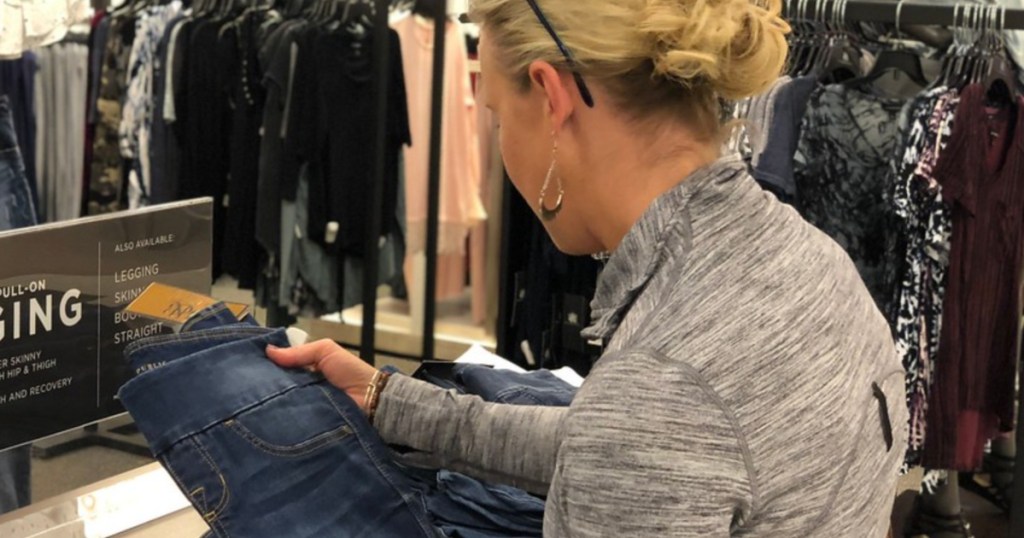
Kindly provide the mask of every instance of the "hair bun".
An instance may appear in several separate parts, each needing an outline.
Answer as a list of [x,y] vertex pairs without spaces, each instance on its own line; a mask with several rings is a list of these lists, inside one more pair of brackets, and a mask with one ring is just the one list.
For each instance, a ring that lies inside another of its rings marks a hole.
[[785,64],[788,48],[785,37],[790,27],[781,17],[781,0],[649,0],[640,18],[640,32],[647,37],[655,75],[674,79],[685,86],[705,82],[721,98],[737,100],[761,93],[779,76]]

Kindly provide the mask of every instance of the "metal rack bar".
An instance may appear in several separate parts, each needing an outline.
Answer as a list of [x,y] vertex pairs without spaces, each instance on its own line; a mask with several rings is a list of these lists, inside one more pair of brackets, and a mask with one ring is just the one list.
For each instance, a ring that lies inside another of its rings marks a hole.
[[440,184],[443,128],[444,89],[448,0],[435,0],[437,4],[435,12],[432,87],[431,128],[426,252],[425,296],[423,338],[423,360],[433,360],[435,353],[435,330],[437,303],[437,291],[440,203]]
[[[949,26],[953,24],[956,6],[969,5],[973,2],[959,2],[936,0],[915,0],[903,2],[899,10],[899,25],[934,25]],[[845,7],[847,21],[875,22],[895,24],[897,20],[897,7],[901,4],[896,0],[849,0]],[[1006,8],[1005,29],[1024,30],[1024,9],[1016,8]]]
[[364,259],[365,264],[363,288],[363,319],[361,341],[361,358],[370,364],[375,364],[376,352],[376,329],[377,289],[379,285],[379,241],[384,217],[381,213],[384,196],[384,187],[387,165],[387,130],[389,110],[390,46],[389,27],[388,23],[390,2],[386,0],[375,0],[374,41],[373,51],[375,60],[375,100],[376,126],[373,131],[374,135],[374,178],[371,199],[371,207]]

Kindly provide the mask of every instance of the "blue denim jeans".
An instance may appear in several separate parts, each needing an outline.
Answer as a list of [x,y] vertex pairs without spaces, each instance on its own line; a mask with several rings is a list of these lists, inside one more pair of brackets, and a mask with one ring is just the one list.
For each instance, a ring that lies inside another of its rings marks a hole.
[[[544,501],[516,488],[487,484],[453,472],[410,469],[392,461],[390,449],[385,447],[358,410],[346,414],[354,424],[349,429],[362,433],[363,443],[339,448],[352,453],[338,461],[356,469],[353,474],[375,474],[374,466],[383,467],[391,480],[356,477],[362,487],[356,489],[337,483],[315,483],[317,491],[335,491],[334,497],[398,495],[402,499],[412,499],[411,508],[419,522],[427,521],[426,527],[449,537],[470,538],[538,537],[542,535]],[[251,340],[262,341],[274,333],[259,327],[250,318],[241,323],[222,305],[216,305],[197,314],[185,323],[180,335],[158,337],[133,343],[125,352],[132,370],[143,378],[148,377],[161,385],[165,375],[198,357],[211,357],[227,353],[241,342]],[[547,372],[522,375],[473,366],[458,366],[457,376],[464,389],[476,391],[487,400],[526,405],[567,404],[576,390]],[[147,432],[160,436],[161,430],[176,425],[177,409],[163,425],[152,424],[144,411],[136,411],[130,401],[124,401],[166,467],[173,470],[174,457],[163,458]],[[274,428],[286,429],[303,421],[320,421],[319,416],[330,411],[310,408],[308,416],[282,417]],[[406,534],[383,534],[399,531],[377,516],[372,520],[378,536],[418,536],[416,528]],[[356,536],[362,522],[351,516],[342,527],[327,526],[335,535]],[[260,354],[252,359],[263,363],[259,377],[267,377],[276,369]],[[207,453],[221,453],[224,449],[204,446]],[[346,396],[333,403],[353,405]],[[126,398],[133,382],[124,387],[122,399]],[[215,446],[223,440],[222,436],[209,439]],[[338,392],[321,382],[321,389]],[[272,343],[280,346],[287,345],[286,339]],[[245,459],[233,467],[246,468]],[[213,476],[209,468],[198,471]],[[163,370],[158,376],[150,375],[157,369]],[[196,504],[197,510],[206,515],[200,504]],[[188,453],[179,460],[184,466]],[[311,374],[301,373],[304,377],[318,378]],[[215,535],[220,530],[211,523]],[[178,483],[187,492],[187,484]],[[264,413],[278,413],[272,408]],[[183,372],[184,376],[196,374]]]
[[505,370],[499,370],[477,365],[458,365],[455,369],[456,382],[464,393],[477,395],[486,401],[514,405],[524,405],[568,407],[575,396],[577,389],[546,370],[529,372],[524,374]]
[[439,377],[428,371],[422,370],[416,374],[421,379],[436,386],[463,394],[479,395],[483,401],[513,405],[533,405],[566,407],[570,405],[576,393],[577,389],[546,370],[521,373],[472,364],[455,364],[451,376]]
[[[5,96],[0,96],[0,232],[35,225],[37,221],[24,165],[15,133],[9,99]],[[27,446],[0,452],[0,515],[28,505],[31,501],[31,447]]]
[[214,536],[276,537],[365,536],[435,537],[440,535],[427,512],[424,488],[393,461],[390,453],[352,400],[318,375],[304,371],[280,369],[264,357],[266,345],[289,346],[285,332],[238,324],[139,341],[126,351],[134,370],[148,364],[158,364],[127,383],[118,394],[156,455],[211,528]]
[[10,104],[6,96],[0,96],[0,231],[32,226],[38,223],[21,153],[15,133]]
[[31,503],[31,446],[24,446],[0,452],[0,515],[26,506]]
[[436,493],[426,497],[428,510],[446,536],[459,538],[538,537],[542,536],[545,502],[519,489],[508,486],[487,484],[467,476],[445,470],[436,472],[435,483]]
[[193,332],[236,325],[240,325],[258,327],[259,325],[252,316],[247,314],[243,319],[238,320],[225,304],[221,303],[217,303],[199,312],[188,319],[183,326],[180,332]]

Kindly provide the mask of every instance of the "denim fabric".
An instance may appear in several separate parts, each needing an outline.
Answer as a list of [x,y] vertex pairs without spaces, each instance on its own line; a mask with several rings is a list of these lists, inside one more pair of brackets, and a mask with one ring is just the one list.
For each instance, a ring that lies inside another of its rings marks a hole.
[[458,365],[455,370],[455,378],[464,393],[479,395],[484,401],[515,405],[528,405],[566,407],[570,405],[576,393],[577,389],[546,370],[530,372],[524,374],[505,370],[498,370],[486,367],[473,365]]
[[258,327],[258,324],[252,316],[248,314],[239,321],[235,316],[227,307],[224,303],[218,303],[204,309],[191,317],[187,320],[180,331],[182,333],[204,331],[204,330],[236,325],[241,325],[253,327]]
[[[349,456],[339,459],[355,466],[370,466],[355,473],[373,474],[374,465],[390,470],[392,488],[381,479],[358,482],[372,488],[378,496],[397,491],[400,498],[417,500],[412,511],[431,528],[451,537],[472,538],[541,537],[545,501],[516,488],[487,484],[453,472],[411,469],[393,462],[391,455],[357,410],[350,416],[352,421],[366,425],[365,440],[370,443],[354,444],[341,449]],[[262,341],[275,333],[257,326],[251,319],[240,323],[223,304],[216,304],[196,314],[183,326],[181,334],[160,336],[133,343],[125,350],[131,369],[143,378],[160,380],[170,372],[169,367],[179,368],[192,361],[216,361],[219,356],[232,355],[242,340]],[[485,399],[525,405],[567,405],[575,389],[547,373],[520,374],[469,365],[456,367],[457,378],[468,385],[455,389],[467,392],[477,390]],[[353,517],[342,527],[328,527],[336,534],[350,536],[349,529],[357,529],[360,524]],[[219,444],[224,435],[212,437],[214,446],[202,446],[209,453],[229,454]],[[169,421],[164,426],[153,424],[141,429],[147,437],[163,435],[158,429],[174,425]],[[290,419],[283,418],[277,424],[295,424],[305,428],[306,416],[295,416]],[[336,489],[335,496],[363,495],[363,488],[355,492],[350,489]],[[173,474],[173,446],[167,459],[158,455]],[[280,369],[271,366],[261,369],[260,380]],[[126,401],[126,405],[139,422],[147,421]],[[340,484],[318,484],[318,491],[332,490]],[[282,436],[291,429],[263,426]],[[242,469],[258,457],[238,460]],[[209,378],[206,374],[181,371],[179,376],[198,375]],[[324,410],[310,410],[309,415],[319,417]],[[372,525],[392,525],[378,518]],[[258,416],[267,416],[275,411],[269,409]],[[387,526],[382,526],[378,532],[391,532]],[[352,402],[346,397],[336,404]],[[260,356],[264,367],[271,364]],[[214,525],[214,532],[226,532]],[[157,376],[153,375],[157,369],[163,370]],[[198,471],[212,476],[212,471]],[[207,514],[197,503],[200,513]],[[177,418],[180,409],[171,414]],[[155,452],[159,450],[150,440]],[[300,374],[317,379],[310,374]]]
[[[266,333],[266,329],[259,327],[256,321],[249,314],[241,321],[222,303],[218,303],[203,310],[189,318],[182,327],[178,336],[160,337],[136,341],[128,345],[125,350],[130,369],[136,376],[162,367],[175,360],[179,360],[198,352],[235,341],[241,336],[258,336]],[[151,345],[168,339],[176,343],[178,347],[174,356],[169,356],[158,346]]]
[[158,457],[217,536],[276,537],[364,536],[439,536],[425,509],[424,488],[392,461],[390,453],[352,400],[321,377],[302,370],[282,370],[265,358],[266,345],[289,346],[285,332],[239,325],[144,340],[127,351],[130,362],[163,361],[163,367],[140,375],[121,388],[120,397]]
[[31,446],[24,446],[0,452],[0,514],[2,514],[19,509],[31,503]]
[[24,162],[26,181],[30,190],[30,199],[35,208],[39,202],[37,189],[40,178],[36,160],[37,150],[37,135],[39,127],[36,114],[36,96],[38,92],[36,75],[41,66],[37,54],[31,51],[26,51],[21,58],[12,60],[0,60],[0,94],[8,97],[11,110],[13,127]]
[[[465,538],[484,538],[501,536],[540,537],[543,532],[544,501],[520,489],[499,485],[488,484],[467,476],[442,470],[436,473],[436,494],[427,497],[429,510],[446,536]],[[425,380],[433,384],[462,393],[477,395],[486,401],[511,405],[569,406],[578,390],[546,370],[522,373],[476,365],[455,365],[454,381],[425,375]]]
[[540,537],[542,533],[545,501],[512,487],[486,484],[462,474],[442,470],[437,473],[436,484],[440,494],[427,497],[428,509],[434,516],[443,532],[448,536],[464,538],[490,538],[498,536],[519,537]]
[[22,158],[14,128],[10,103],[6,96],[0,96],[0,231],[35,225],[37,218],[28,181],[25,174],[25,166]]
[[[14,128],[10,103],[6,96],[0,96],[0,232],[13,229],[36,225],[36,218],[28,183]],[[31,503],[31,446],[26,446],[0,452],[0,514],[15,510]]]
[[765,149],[759,156],[753,175],[761,186],[772,192],[784,202],[793,204],[796,200],[797,192],[793,163],[801,131],[801,123],[805,114],[810,95],[817,85],[817,80],[814,76],[796,78],[779,88],[774,100],[771,123],[767,127],[769,135],[766,139]]
[[[266,328],[239,325],[214,328],[199,332],[163,336],[134,342],[127,347],[125,351],[130,370],[136,375],[141,375],[154,370],[162,368],[173,362],[183,360],[196,353],[215,349],[220,346],[233,343],[241,337],[256,337],[266,334]],[[152,344],[172,341],[176,346],[176,353],[171,357],[160,347]]]

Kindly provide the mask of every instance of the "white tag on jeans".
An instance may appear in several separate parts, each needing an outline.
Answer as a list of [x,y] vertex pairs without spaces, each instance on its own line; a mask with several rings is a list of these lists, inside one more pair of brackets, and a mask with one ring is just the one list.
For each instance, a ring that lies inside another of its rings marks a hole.
[[306,344],[309,338],[309,334],[300,329],[292,327],[285,330],[292,348]]

